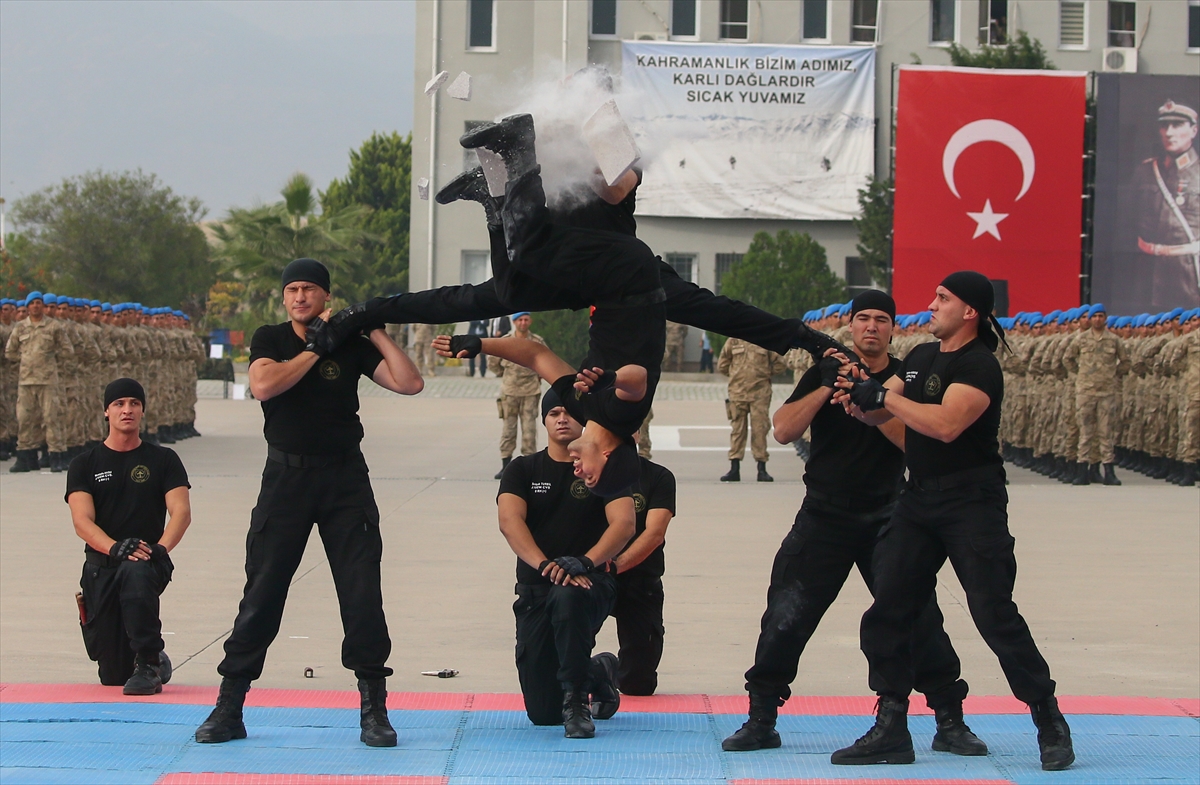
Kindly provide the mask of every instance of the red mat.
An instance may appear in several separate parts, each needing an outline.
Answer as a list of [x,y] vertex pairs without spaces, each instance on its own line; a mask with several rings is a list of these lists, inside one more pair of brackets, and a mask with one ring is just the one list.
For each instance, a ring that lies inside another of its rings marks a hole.
[[[0,703],[83,703],[136,702],[211,706],[216,700],[217,688],[169,684],[156,696],[124,696],[120,687],[108,687],[95,684],[50,684],[0,683]],[[1186,698],[1179,699],[1118,696],[1059,696],[1060,709],[1069,714],[1200,717],[1200,699]],[[524,711],[523,699],[519,694],[395,692],[388,695],[388,707],[393,710],[494,711]],[[747,697],[696,695],[622,696],[621,711],[644,713],[745,714],[748,709]],[[355,691],[313,690],[290,690],[255,688],[247,694],[246,706],[290,708],[331,708],[358,709],[360,695]],[[779,712],[786,715],[845,715],[868,716],[874,713],[874,696],[794,696]],[[964,707],[967,714],[1025,714],[1029,708],[1011,696],[968,696]],[[920,695],[913,696],[911,714],[931,714]]]

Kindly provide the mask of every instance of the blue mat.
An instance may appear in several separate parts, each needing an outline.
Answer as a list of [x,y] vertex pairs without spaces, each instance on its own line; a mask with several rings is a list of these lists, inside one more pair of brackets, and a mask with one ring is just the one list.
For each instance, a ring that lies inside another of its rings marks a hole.
[[389,714],[401,737],[398,748],[370,749],[359,743],[357,710],[249,707],[245,712],[250,738],[219,745],[196,745],[192,733],[210,710],[207,706],[151,704],[0,704],[0,784],[151,783],[169,772],[239,772],[246,773],[449,776],[451,785],[513,785],[529,783],[651,783],[723,785],[732,779],[852,779],[1007,780],[1017,783],[1195,783],[1200,780],[1200,722],[1196,718],[1078,715],[1069,717],[1079,762],[1067,772],[1041,772],[1033,725],[1026,715],[977,715],[967,719],[992,750],[986,758],[962,758],[928,749],[934,730],[932,718],[918,715],[910,720],[918,761],[909,767],[834,767],[829,762],[829,751],[850,743],[869,728],[870,717],[782,715],[778,726],[785,742],[781,749],[744,753],[723,753],[719,742],[744,721],[740,715],[626,713],[598,723],[594,740],[565,740],[560,727],[533,727],[521,711],[394,711]]

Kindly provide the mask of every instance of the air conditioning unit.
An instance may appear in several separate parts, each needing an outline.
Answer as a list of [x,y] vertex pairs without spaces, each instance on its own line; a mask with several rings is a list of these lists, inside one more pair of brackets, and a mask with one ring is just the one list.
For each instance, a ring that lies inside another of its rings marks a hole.
[[1103,51],[1102,71],[1117,73],[1137,73],[1138,50],[1134,47],[1106,47]]
[[666,32],[638,32],[633,35],[634,40],[641,41],[669,41],[669,34]]

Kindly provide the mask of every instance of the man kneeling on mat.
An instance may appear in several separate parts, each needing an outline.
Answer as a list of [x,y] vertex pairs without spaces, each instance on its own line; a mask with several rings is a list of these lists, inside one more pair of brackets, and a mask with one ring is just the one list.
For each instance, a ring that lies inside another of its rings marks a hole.
[[139,433],[147,399],[141,383],[127,377],[111,382],[104,391],[104,415],[110,426],[106,440],[74,458],[68,469],[66,495],[76,533],[85,543],[85,563],[81,580],[80,619],[88,656],[98,663],[101,684],[123,685],[126,696],[158,694],[171,675],[171,664],[165,653],[159,614],[159,598],[174,573],[169,553],[181,540],[191,521],[188,476],[175,451],[141,441]]
[[591,492],[576,475],[568,446],[580,439],[584,428],[568,411],[556,390],[547,391],[541,409],[549,446],[536,454],[514,458],[504,471],[497,498],[500,531],[518,558],[516,573],[516,664],[527,713],[534,725],[563,724],[566,738],[592,738],[595,734],[593,718],[608,719],[616,713],[620,700],[615,681],[618,660],[611,652],[591,656],[596,634],[617,600],[613,559],[635,533],[635,508],[629,489],[605,499]]

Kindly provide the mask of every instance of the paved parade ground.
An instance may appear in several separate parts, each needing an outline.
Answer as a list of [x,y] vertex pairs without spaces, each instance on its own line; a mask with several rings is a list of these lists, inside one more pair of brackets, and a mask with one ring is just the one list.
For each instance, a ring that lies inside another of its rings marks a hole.
[[[209,712],[220,678],[215,671],[241,595],[245,536],[265,455],[260,408],[254,401],[201,400],[196,426],[205,436],[175,446],[191,475],[194,523],[173,557],[176,573],[163,598],[163,630],[176,675],[160,696],[133,699],[96,684],[95,666],[85,656],[74,605],[83,555],[63,500],[65,474],[0,474],[0,783],[366,783],[725,782],[1197,782],[1200,755],[1200,489],[1178,487],[1120,471],[1124,487],[1069,487],[1010,466],[1010,515],[1020,569],[1015,597],[1052,669],[1075,740],[1078,762],[1067,772],[1041,772],[1033,726],[970,621],[961,589],[948,567],[939,577],[938,596],[971,689],[967,719],[993,752],[974,760],[928,751],[933,719],[914,715],[915,766],[832,767],[827,754],[867,731],[873,706],[856,631],[869,596],[854,574],[814,636],[779,724],[785,745],[779,750],[724,754],[719,742],[745,719],[743,673],[751,662],[772,558],[803,497],[802,464],[790,447],[775,446],[769,466],[775,484],[716,482],[727,466],[722,384],[664,382],[654,408],[654,460],[673,470],[679,481],[678,514],[667,535],[666,645],[656,697],[627,699],[591,741],[563,740],[561,728],[533,728],[521,709],[513,657],[513,557],[497,528],[495,506],[498,430],[492,380],[438,377],[415,399],[384,395],[363,398],[364,444],[384,528],[384,600],[393,644],[390,706],[401,743],[394,749],[369,749],[358,742],[355,677],[340,666],[341,623],[325,556],[315,535],[292,586],[282,628],[247,702],[248,740],[197,746],[191,733]],[[459,669],[455,679],[422,678],[421,670]],[[611,622],[600,634],[599,650],[616,648]]]

